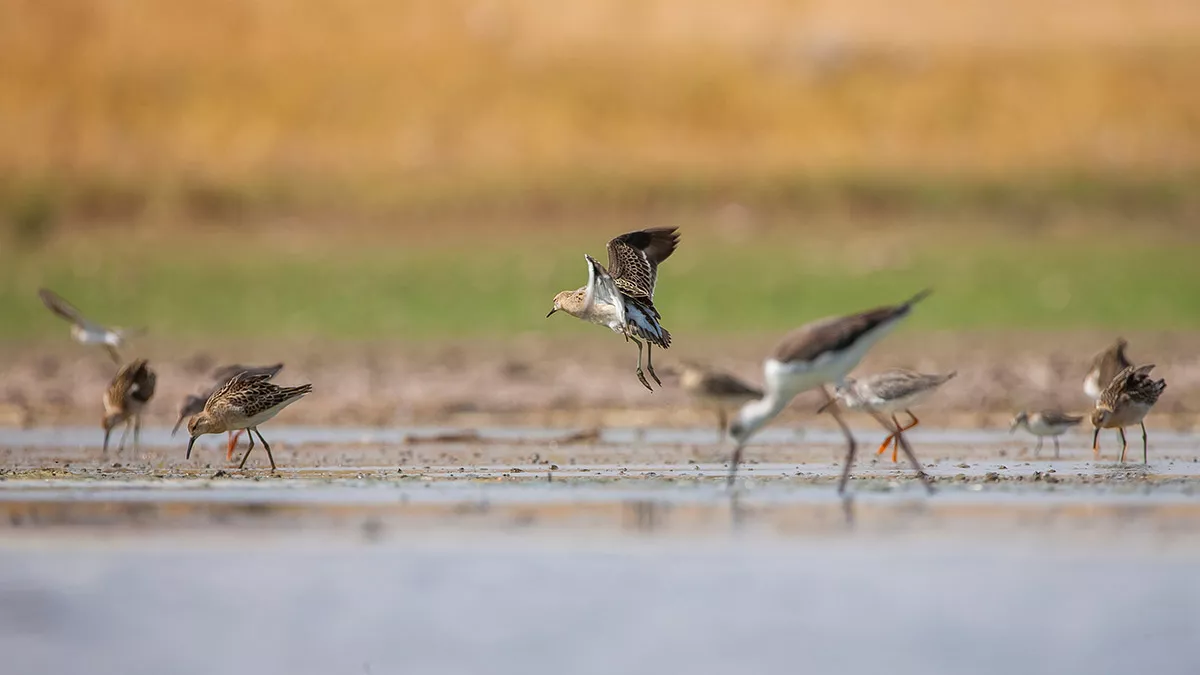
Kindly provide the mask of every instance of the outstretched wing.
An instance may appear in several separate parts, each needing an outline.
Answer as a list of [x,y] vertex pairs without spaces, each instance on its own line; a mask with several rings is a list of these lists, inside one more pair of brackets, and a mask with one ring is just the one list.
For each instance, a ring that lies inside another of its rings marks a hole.
[[43,288],[38,290],[38,294],[45,306],[58,316],[73,323],[86,325],[91,323],[72,305],[60,296],[49,289]]
[[630,297],[652,301],[656,283],[658,265],[665,260],[673,253],[679,242],[678,228],[654,228],[624,234],[613,239],[608,243],[609,271],[621,292]]
[[589,274],[584,299],[585,309],[590,309],[597,302],[615,306],[619,321],[619,325],[624,326],[627,321],[625,303],[622,294],[610,273],[597,261],[589,255],[584,254],[588,264]]
[[234,364],[221,367],[217,369],[213,372],[211,377],[214,382],[219,384],[227,381],[239,373],[244,372],[248,372],[252,374],[268,374],[273,378],[283,367],[283,362],[269,366],[247,366],[240,364]]

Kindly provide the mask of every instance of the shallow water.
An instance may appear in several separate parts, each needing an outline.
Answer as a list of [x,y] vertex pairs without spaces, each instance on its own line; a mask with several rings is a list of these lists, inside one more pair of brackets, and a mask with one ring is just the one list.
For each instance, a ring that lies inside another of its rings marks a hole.
[[[771,429],[758,438],[734,491],[723,486],[727,468],[718,461],[727,450],[710,430],[605,430],[592,441],[567,440],[570,430],[484,428],[476,439],[451,435],[456,429],[329,429],[280,427],[267,431],[282,464],[280,474],[212,468],[182,459],[182,439],[163,429],[146,430],[144,458],[101,462],[97,429],[0,430],[0,449],[28,471],[0,479],[0,639],[6,673],[338,673],[718,673],[811,671],[902,675],[935,672],[1013,673],[1198,672],[1200,535],[1200,464],[1194,436],[1153,431],[1150,466],[1091,460],[1090,435],[1069,436],[1061,460],[1029,456],[1030,440],[994,432],[931,429],[909,436],[938,486],[928,497],[905,465],[861,455],[847,501],[836,496],[840,434]],[[214,435],[204,449],[210,462],[224,441]],[[799,445],[802,461],[776,461]],[[878,429],[861,429],[859,439],[875,439]]]

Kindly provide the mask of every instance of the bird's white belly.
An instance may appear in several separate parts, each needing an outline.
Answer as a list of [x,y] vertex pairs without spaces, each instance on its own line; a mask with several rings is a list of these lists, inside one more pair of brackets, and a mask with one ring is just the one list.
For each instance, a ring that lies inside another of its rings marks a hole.
[[833,361],[824,363],[818,362],[814,364],[802,363],[785,363],[769,358],[764,364],[764,376],[768,389],[775,391],[789,400],[802,392],[819,387],[824,384],[840,382],[848,372],[849,368],[843,369],[841,364]]
[[1150,410],[1152,406],[1136,403],[1130,403],[1122,407],[1120,411],[1110,418],[1109,427],[1121,427],[1130,426],[1141,423]]
[[586,317],[589,322],[609,328],[615,332],[623,334],[626,332],[626,327],[622,321],[621,313],[617,307],[611,304],[597,301],[591,307]]
[[865,401],[869,407],[881,413],[890,414],[906,410],[917,405],[925,400],[932,392],[932,390],[922,390],[903,397],[892,399],[884,399],[876,397],[871,397]]

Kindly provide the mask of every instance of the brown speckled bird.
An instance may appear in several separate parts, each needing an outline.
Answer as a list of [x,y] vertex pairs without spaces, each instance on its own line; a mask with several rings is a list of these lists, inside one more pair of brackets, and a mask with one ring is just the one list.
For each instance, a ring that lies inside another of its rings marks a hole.
[[1151,364],[1135,368],[1131,366],[1121,371],[1102,392],[1091,415],[1091,421],[1095,429],[1093,443],[1094,454],[1099,455],[1098,438],[1101,428],[1117,428],[1122,441],[1121,463],[1125,461],[1127,443],[1123,428],[1138,423],[1142,428],[1143,446],[1143,462],[1147,464],[1147,433],[1143,420],[1166,387],[1165,380],[1152,380],[1148,374],[1155,366]]
[[204,434],[217,434],[231,430],[248,429],[249,447],[237,468],[243,468],[254,446],[254,435],[257,434],[268,455],[272,471],[277,470],[269,445],[258,429],[259,425],[269,420],[290,404],[312,391],[312,384],[306,384],[295,387],[281,387],[270,382],[271,374],[240,372],[208,398],[203,410],[192,418],[188,425],[190,437],[186,457],[190,460],[190,453],[197,438]]
[[[171,432],[173,437],[186,418],[197,414],[203,410],[206,402],[218,389],[239,373],[246,372],[253,374],[268,374],[272,379],[283,368],[283,364],[279,363],[269,366],[246,366],[239,364],[234,364],[218,368],[212,373],[211,380],[212,384],[200,394],[191,394],[185,397],[179,411],[179,417]],[[230,430],[227,448],[227,461],[231,460],[238,438],[244,430]]]
[[155,393],[156,375],[149,367],[146,359],[137,359],[122,367],[116,374],[106,390],[103,399],[105,413],[102,423],[105,434],[103,449],[106,457],[111,431],[117,425],[123,421],[126,425],[118,447],[118,453],[122,451],[131,425],[134,433],[134,444],[135,452],[139,447],[142,410]]
[[588,283],[579,289],[561,292],[556,295],[547,318],[560,310],[583,320],[607,327],[635,343],[639,349],[636,375],[643,386],[653,391],[642,369],[642,338],[646,343],[646,370],[658,384],[662,384],[653,367],[651,353],[653,344],[665,349],[671,344],[671,335],[660,323],[661,316],[653,303],[658,266],[673,254],[679,242],[678,228],[654,228],[624,234],[608,241],[608,270],[590,256],[585,255],[589,271]]

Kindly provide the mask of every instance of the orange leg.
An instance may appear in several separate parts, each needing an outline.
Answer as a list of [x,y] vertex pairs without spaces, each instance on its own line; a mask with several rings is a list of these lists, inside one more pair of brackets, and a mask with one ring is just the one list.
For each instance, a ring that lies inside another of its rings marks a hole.
[[[883,454],[898,434],[913,428],[919,424],[919,419],[909,411],[905,410],[906,414],[911,418],[912,422],[907,426],[902,426],[894,414],[891,419],[895,425],[897,431],[886,439],[879,449],[877,455]],[[899,444],[898,440],[892,448],[892,462],[896,464],[898,457],[898,448]]]
[[234,450],[235,450],[238,439],[243,432],[243,430],[238,430],[235,432],[229,432],[229,440],[227,448],[227,462],[231,462]]

